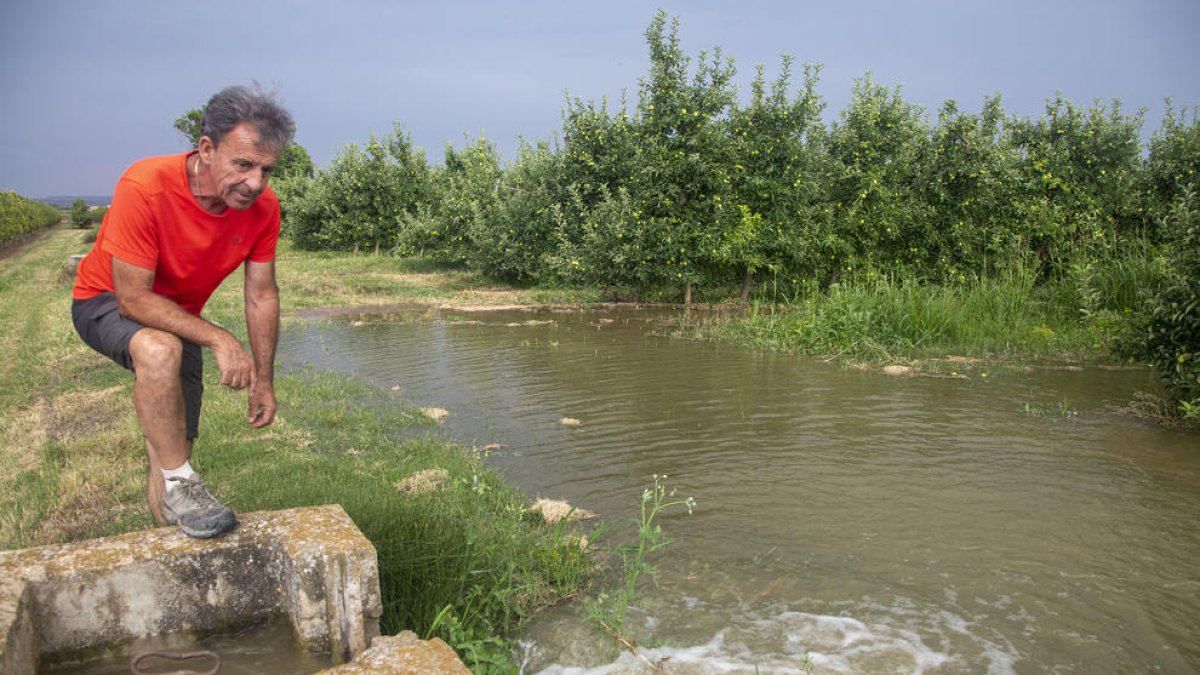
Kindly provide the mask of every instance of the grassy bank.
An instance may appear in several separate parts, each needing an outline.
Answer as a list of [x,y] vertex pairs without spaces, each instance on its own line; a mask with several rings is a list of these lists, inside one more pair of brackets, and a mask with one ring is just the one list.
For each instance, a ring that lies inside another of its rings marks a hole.
[[[279,378],[280,415],[272,428],[254,432],[245,423],[245,393],[226,390],[217,383],[211,362],[206,374],[207,392],[196,461],[220,498],[239,511],[339,502],[378,549],[385,605],[384,628],[389,632],[407,628],[443,635],[477,663],[504,659],[506,646],[492,639],[540,607],[578,589],[591,573],[591,561],[570,533],[546,526],[525,512],[526,498],[485,467],[474,452],[440,440],[397,440],[401,430],[432,423],[388,392],[343,377],[314,372]],[[66,269],[66,255],[87,250],[80,231],[58,228],[0,264],[0,460],[0,547],[11,548],[68,541],[150,527],[144,495],[145,463],[140,431],[132,407],[132,381],[129,374],[81,344],[69,322],[71,276]],[[470,274],[428,273],[419,264],[371,256],[297,254],[283,247],[278,267],[286,317],[303,308],[397,302],[506,303],[570,299],[480,287]],[[241,280],[235,276],[213,297],[209,317],[242,332]]]
[[1003,278],[973,281],[957,285],[925,285],[911,280],[897,281],[882,276],[845,282],[780,305],[752,304],[745,316],[708,322],[695,329],[697,337],[776,351],[783,351],[876,366],[898,363],[929,372],[976,367],[1023,366],[1033,361],[1070,362],[1121,362],[1119,345],[1129,327],[1128,312],[1119,307],[1108,308],[1094,298],[1091,310],[1077,280],[1036,285],[1032,274],[1017,270]]

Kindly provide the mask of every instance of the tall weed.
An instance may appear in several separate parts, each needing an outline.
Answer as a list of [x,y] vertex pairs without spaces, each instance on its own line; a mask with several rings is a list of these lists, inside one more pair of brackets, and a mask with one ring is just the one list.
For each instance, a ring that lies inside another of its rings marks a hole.
[[911,279],[896,280],[883,276],[846,281],[787,305],[755,308],[744,320],[727,321],[700,329],[703,334],[761,347],[817,355],[852,356],[858,358],[885,359],[898,355],[964,354],[971,355],[998,355],[1016,351],[1035,355],[1053,353],[1077,337],[1082,329],[1070,310],[1055,305],[1051,296],[1033,285],[1034,272],[1020,268],[1000,279],[982,279],[958,285],[923,284]]

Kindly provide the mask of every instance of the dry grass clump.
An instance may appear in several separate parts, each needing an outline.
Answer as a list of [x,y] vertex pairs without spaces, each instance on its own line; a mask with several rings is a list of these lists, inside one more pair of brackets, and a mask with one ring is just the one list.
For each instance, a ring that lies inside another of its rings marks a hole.
[[261,444],[279,445],[301,449],[309,448],[315,444],[315,436],[311,430],[305,429],[292,424],[285,415],[279,414],[271,426],[264,429],[255,430],[249,436]]
[[[92,477],[72,473],[65,476],[66,492],[57,504],[43,516],[36,529],[33,540],[39,545],[70,542],[91,537],[98,531],[103,531],[109,523],[124,517],[134,510],[140,508],[150,513],[144,501],[138,503],[127,501],[128,494],[119,484],[101,484]],[[145,491],[138,490],[133,493],[141,497]],[[106,483],[119,476],[106,477]],[[137,474],[140,479],[145,474]]]
[[584,519],[594,518],[597,514],[587,510],[574,507],[565,501],[540,498],[526,510],[530,512],[539,514],[545,523],[551,525],[557,524],[565,518],[570,522],[574,522]]
[[12,412],[0,419],[0,438],[5,439],[0,445],[0,456],[6,469],[0,473],[0,489],[4,488],[9,480],[13,479],[23,471],[30,470],[40,465],[42,461],[43,448],[48,438],[47,412],[45,404],[38,403],[26,409]]
[[414,495],[424,495],[443,490],[450,478],[449,472],[443,468],[437,468],[423,470],[413,474],[402,480],[395,483],[396,490]]
[[122,407],[131,407],[131,401],[120,394],[128,388],[120,384],[100,390],[80,390],[64,392],[49,402],[48,429],[50,437],[57,443],[69,444],[89,435],[109,428],[120,422]]
[[421,413],[428,418],[438,423],[440,423],[446,419],[450,414],[448,410],[442,408],[432,407],[425,407],[420,409]]

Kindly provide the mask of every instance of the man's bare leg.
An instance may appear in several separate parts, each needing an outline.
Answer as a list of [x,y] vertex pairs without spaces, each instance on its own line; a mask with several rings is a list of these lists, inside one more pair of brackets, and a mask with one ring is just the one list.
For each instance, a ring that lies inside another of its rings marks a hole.
[[182,341],[173,334],[150,328],[143,328],[133,335],[129,348],[135,372],[134,403],[146,442],[146,448],[149,461],[147,496],[155,522],[160,525],[164,524],[161,507],[165,491],[162,469],[177,469],[190,459],[193,444],[186,438],[185,409],[182,386],[179,373],[182,360]]
[[[162,505],[165,494],[165,482],[160,461],[156,451],[150,441],[146,438],[146,451],[149,459],[148,466],[147,495],[153,519],[156,525],[163,526],[167,524],[162,512]],[[189,448],[189,458],[192,445],[192,441],[187,441]]]
[[161,465],[157,458],[157,454],[148,439],[145,446],[148,457],[147,490],[147,497],[154,524],[161,527],[167,524],[162,513],[162,505],[165,494],[165,482],[161,470]]
[[153,515],[170,524],[177,524],[184,533],[191,537],[208,538],[223,534],[238,526],[235,514],[213,497],[194,473],[171,479],[182,481],[166,489],[166,477],[163,472],[187,466],[193,445],[186,437],[185,405],[180,372],[183,356],[183,342],[173,334],[150,328],[142,328],[131,339],[129,348],[135,370],[135,406],[146,442],[150,466],[147,493]]

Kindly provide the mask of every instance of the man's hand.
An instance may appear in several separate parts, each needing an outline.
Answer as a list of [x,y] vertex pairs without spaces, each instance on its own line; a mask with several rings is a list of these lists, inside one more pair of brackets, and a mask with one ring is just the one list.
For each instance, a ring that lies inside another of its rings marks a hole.
[[220,382],[228,387],[239,390],[253,385],[254,371],[254,363],[250,356],[240,342],[230,334],[226,333],[224,338],[212,347],[221,375]]
[[263,428],[273,423],[277,408],[277,403],[272,382],[256,379],[250,385],[248,413],[248,422],[252,428]]

